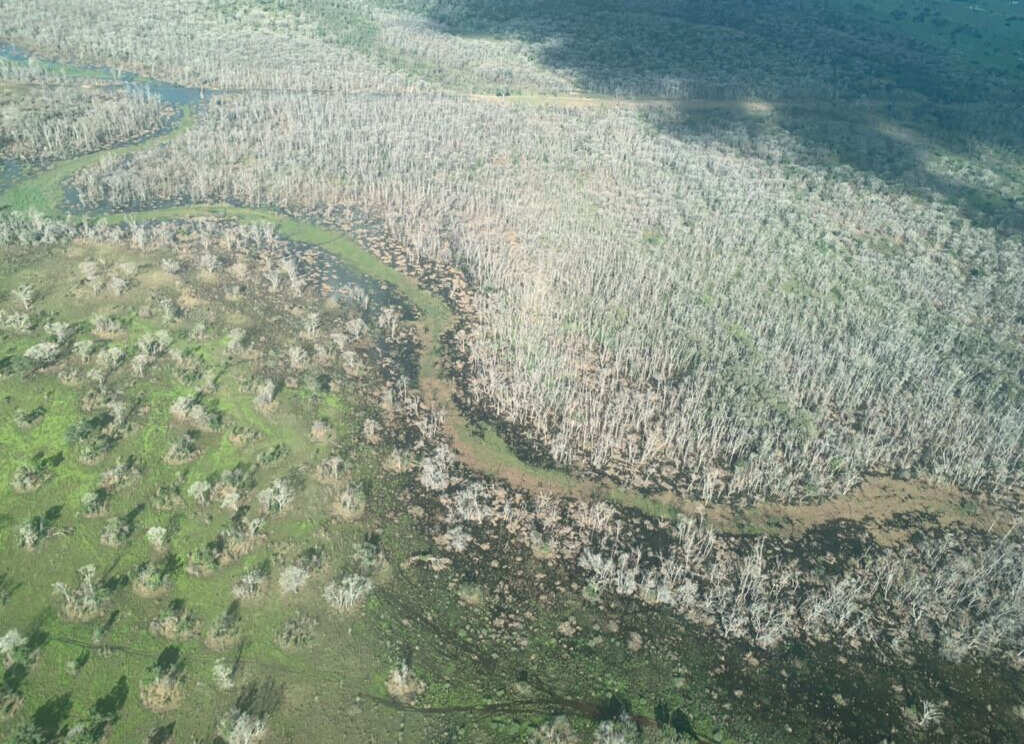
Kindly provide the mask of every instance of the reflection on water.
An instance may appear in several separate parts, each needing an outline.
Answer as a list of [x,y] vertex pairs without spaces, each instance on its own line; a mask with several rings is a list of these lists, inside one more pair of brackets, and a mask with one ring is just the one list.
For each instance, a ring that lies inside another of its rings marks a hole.
[[[70,81],[83,76],[107,86],[120,86],[130,91],[145,92],[157,96],[173,108],[175,112],[159,129],[144,136],[143,140],[170,132],[179,123],[187,107],[198,108],[205,97],[203,89],[146,79],[134,74],[100,66],[70,66],[37,58],[11,44],[0,43],[0,59],[33,66],[42,71],[50,71],[57,79],[66,78]],[[10,188],[26,169],[26,164],[20,161],[0,160],[0,191]],[[79,205],[77,191],[67,186],[64,198],[73,206]]]

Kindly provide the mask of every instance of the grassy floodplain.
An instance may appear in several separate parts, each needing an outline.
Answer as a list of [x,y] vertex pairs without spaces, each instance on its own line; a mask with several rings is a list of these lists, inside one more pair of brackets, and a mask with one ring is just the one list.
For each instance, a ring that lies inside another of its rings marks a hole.
[[[52,62],[30,73],[93,84],[121,66],[159,88],[164,77],[180,82],[172,125],[66,161],[40,157],[5,171],[0,213],[0,543],[1,740],[72,742],[436,741],[625,744],[671,742],[1015,741],[1023,736],[1024,686],[1017,655],[1024,633],[1019,524],[1019,319],[1014,317],[1021,172],[1009,102],[985,100],[979,80],[1002,92],[1016,85],[1011,8],[969,24],[974,9],[950,5],[908,20],[891,1],[847,8],[791,2],[770,11],[730,0],[711,6],[496,3],[168,2],[106,15],[115,31],[102,38],[51,0],[25,0],[10,35],[44,51],[43,30],[64,26],[53,54],[94,66],[82,72]],[[947,34],[970,41],[952,62],[935,53]],[[936,91],[927,72],[972,95]],[[976,40],[1000,26],[992,53]],[[1005,77],[985,77],[993,53]]]

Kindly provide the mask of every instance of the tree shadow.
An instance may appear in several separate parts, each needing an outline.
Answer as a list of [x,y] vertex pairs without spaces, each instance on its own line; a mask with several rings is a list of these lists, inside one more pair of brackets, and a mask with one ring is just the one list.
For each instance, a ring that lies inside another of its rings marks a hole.
[[[787,133],[798,145],[793,155],[801,165],[830,167],[846,166],[929,201],[937,195],[977,224],[1009,234],[1024,231],[1024,200],[1010,198],[987,185],[984,178],[966,179],[957,173],[956,162],[976,156],[979,147],[1008,148],[1024,153],[1024,62],[1010,64],[1015,49],[1004,40],[935,24],[911,30],[863,5],[801,0],[720,0],[711,4],[689,0],[568,0],[552,4],[531,0],[461,0],[420,4],[438,32],[521,40],[536,44],[535,56],[543,66],[570,79],[582,91],[618,96],[662,98],[652,121],[662,132],[677,137],[730,142],[738,125],[756,135],[771,128]],[[770,117],[742,104],[752,101],[770,103]],[[977,61],[979,49],[994,56],[985,66]],[[949,154],[953,167],[935,162],[939,153]],[[710,110],[710,116],[693,112],[697,101]],[[966,44],[975,45],[956,54],[950,50]]]
[[94,705],[94,711],[105,720],[115,720],[126,703],[129,691],[126,677],[123,674],[118,680],[114,687],[105,695],[98,699]]
[[66,693],[51,698],[41,705],[33,714],[32,721],[44,734],[48,741],[56,739],[62,727],[67,720],[72,708],[72,701],[70,693]]
[[681,736],[687,736],[695,739],[699,736],[693,727],[692,722],[688,715],[682,710],[678,708],[672,709],[663,701],[657,704],[655,708],[655,719],[660,728],[671,727],[675,732]]
[[26,644],[26,649],[29,654],[33,655],[39,651],[50,639],[50,633],[37,626],[29,633]]
[[174,740],[175,723],[171,722],[167,724],[150,730],[146,739],[147,744],[171,744]]
[[12,664],[5,669],[3,675],[3,688],[12,692],[16,692],[20,689],[21,685],[28,676],[28,668],[25,663],[19,661]]
[[182,562],[176,554],[172,553],[167,553],[160,565],[159,571],[162,576],[173,576],[182,566]]
[[457,0],[441,3],[418,2],[439,31],[460,35],[484,35],[539,43],[541,64],[570,76],[581,89],[605,93],[667,94],[693,98],[794,97],[825,94],[850,98],[900,90],[943,101],[980,100],[991,86],[1012,75],[991,73],[965,56],[949,54],[949,35],[910,38],[887,18],[870,13],[866,7],[813,0],[719,0],[713,4],[693,0],[570,0],[548,3],[533,0]]
[[224,613],[225,621],[233,627],[238,624],[241,618],[241,602],[237,599],[233,599]]
[[284,683],[272,678],[266,678],[262,680],[247,683],[240,692],[236,704],[238,710],[260,718],[267,718],[280,707],[284,697]]
[[123,520],[133,531],[138,518],[145,509],[145,503],[140,503],[125,515]]
[[7,603],[22,584],[16,581],[7,573],[0,573],[0,607]]
[[164,648],[158,657],[155,663],[155,667],[162,672],[169,672],[179,670],[183,664],[181,652],[179,646],[171,645]]
[[632,715],[632,707],[628,699],[618,694],[610,696],[599,704],[597,718],[600,720],[618,720]]
[[104,623],[101,627],[99,633],[100,636],[106,636],[111,630],[121,615],[120,609],[113,609],[110,613]]
[[54,505],[47,509],[43,515],[39,518],[41,527],[44,534],[48,533],[51,529],[55,527],[61,516],[63,509],[63,505]]

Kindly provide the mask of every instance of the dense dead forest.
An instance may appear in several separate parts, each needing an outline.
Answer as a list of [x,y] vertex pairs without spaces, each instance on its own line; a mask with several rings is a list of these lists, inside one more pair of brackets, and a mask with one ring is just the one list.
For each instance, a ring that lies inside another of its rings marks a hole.
[[[562,92],[573,79],[565,70],[541,75],[546,57],[537,41],[463,39],[441,31],[471,20],[463,7],[405,10],[382,3],[315,3],[300,10],[215,3],[208,24],[171,24],[178,7],[156,4],[141,24],[136,13],[112,0],[90,6],[95,22],[73,25],[69,9],[41,0],[19,13],[19,33],[68,58],[163,74],[194,85],[247,89],[204,106],[196,126],[174,144],[82,173],[74,185],[87,208],[221,200],[322,214],[354,204],[383,221],[411,255],[461,268],[477,290],[475,322],[457,341],[473,368],[471,395],[480,405],[531,433],[557,462],[614,473],[634,484],[691,493],[705,500],[808,500],[847,492],[868,472],[932,477],[969,491],[1012,492],[1020,485],[1022,442],[1020,233],[990,221],[972,221],[935,186],[939,178],[1014,199],[1018,159],[978,148],[976,158],[931,155],[917,189],[905,191],[884,173],[834,162],[844,142],[803,136],[766,103],[704,127],[683,102],[675,111],[614,106],[497,104],[443,91],[493,68],[512,69],[521,55],[532,78],[514,82],[528,91]],[[826,86],[856,53],[813,68]],[[879,118],[875,108],[850,97],[849,117]],[[218,25],[232,30],[229,44],[213,43]],[[809,85],[797,76],[779,90]],[[488,5],[476,24],[501,11]]]
[[[351,201],[381,217],[415,256],[459,265],[479,289],[477,325],[460,340],[475,367],[473,393],[499,415],[531,428],[558,461],[623,472],[641,483],[656,480],[708,498],[813,498],[844,492],[866,472],[930,474],[969,490],[1010,491],[1019,483],[1022,429],[1019,332],[1021,257],[1016,238],[973,226],[940,202],[905,197],[862,175],[800,165],[801,146],[777,130],[751,141],[740,128],[713,139],[654,136],[632,112],[534,107],[506,108],[442,95],[349,97],[257,95],[224,99],[175,145],[86,171],[75,183],[86,206],[221,200],[318,212]],[[999,273],[977,272],[977,266],[1000,266]]]
[[0,105],[4,114],[0,118],[0,155],[5,159],[28,161],[68,157],[101,149],[155,131],[168,117],[171,109],[142,85],[92,84],[87,80],[73,81],[55,70],[36,64],[0,60]]

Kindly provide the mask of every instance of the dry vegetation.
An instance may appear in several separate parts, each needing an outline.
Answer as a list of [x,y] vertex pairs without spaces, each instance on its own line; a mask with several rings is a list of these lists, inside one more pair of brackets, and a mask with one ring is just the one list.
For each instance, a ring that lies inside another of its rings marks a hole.
[[899,658],[931,644],[946,657],[958,662],[970,654],[1001,655],[1013,663],[1024,646],[1024,563],[1024,546],[1016,532],[967,535],[951,531],[940,538],[918,534],[914,540],[888,549],[873,545],[858,556],[844,556],[838,568],[835,555],[806,553],[796,561],[797,542],[720,535],[699,516],[679,519],[675,524],[662,523],[654,533],[640,520],[623,515],[602,502],[589,504],[552,498],[542,493],[532,495],[470,483],[441,498],[447,530],[436,542],[448,553],[461,553],[473,542],[499,541],[501,531],[547,560],[579,566],[593,595],[615,595],[669,608],[695,622],[713,625],[726,637],[746,639],[765,649],[790,639],[829,640],[852,647],[881,646]]
[[[327,43],[351,38],[332,27],[323,8],[319,22],[296,23],[303,16],[262,11],[217,13],[214,22],[232,30],[230,44],[211,44],[208,25],[160,30],[161,6],[148,10],[144,25],[111,4],[97,4],[96,12],[125,26],[116,36],[83,26],[69,36],[65,11],[41,1],[18,15],[35,40],[62,38],[55,53],[98,62],[120,55],[130,67],[207,85],[348,90],[348,96],[260,92],[228,97],[205,109],[196,127],[172,145],[93,168],[75,182],[85,206],[221,200],[316,212],[352,203],[383,220],[413,256],[459,266],[477,291],[476,321],[460,341],[472,365],[471,394],[494,413],[533,432],[554,459],[712,500],[815,499],[846,492],[868,472],[930,476],[970,491],[1012,493],[1020,486],[1023,425],[1020,382],[1021,263],[1017,237],[971,224],[935,190],[927,199],[899,193],[898,186],[850,168],[818,165],[832,157],[826,145],[813,145],[768,119],[753,130],[739,123],[708,132],[661,134],[635,110],[500,106],[441,93],[386,95],[406,71],[389,69],[367,43]],[[332,8],[349,35],[370,22],[358,5]],[[279,40],[255,61],[233,57],[270,30]],[[302,54],[302,86],[283,78],[300,73],[290,54]]]

